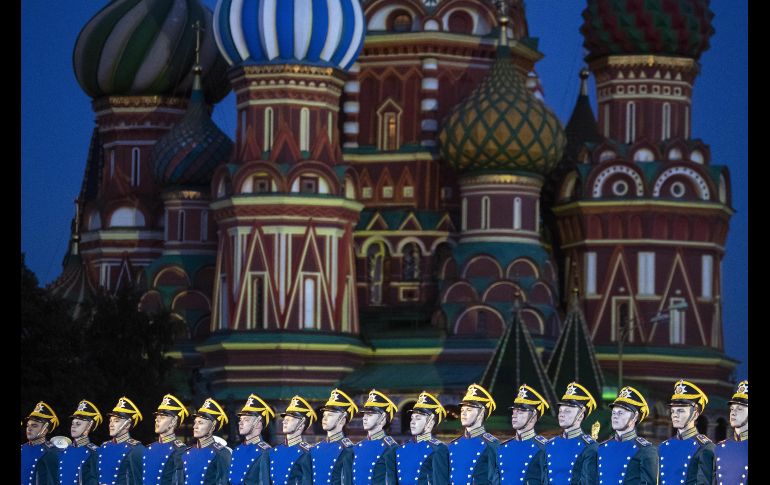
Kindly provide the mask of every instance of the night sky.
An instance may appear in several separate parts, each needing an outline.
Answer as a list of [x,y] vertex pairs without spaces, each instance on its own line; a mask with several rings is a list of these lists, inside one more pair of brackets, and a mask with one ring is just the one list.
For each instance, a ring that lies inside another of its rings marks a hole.
[[[72,67],[72,53],[79,30],[107,1],[82,1],[52,2],[45,0],[25,0],[22,4],[22,173],[21,198],[22,250],[26,255],[26,262],[43,286],[58,276],[67,246],[75,199],[79,192],[94,121],[90,98],[79,88]],[[742,361],[737,370],[738,381],[747,376],[748,266],[748,77],[747,0],[712,0],[715,33],[711,40],[711,48],[701,56],[701,72],[695,83],[692,107],[692,135],[710,145],[712,163],[727,165],[730,171],[734,214],[731,221],[723,267],[723,295],[724,338],[727,354]],[[530,35],[540,39],[539,49],[545,56],[536,67],[544,88],[546,102],[566,124],[578,93],[578,72],[583,66],[584,51],[579,28],[582,21],[580,14],[585,4],[583,0],[530,0],[526,2]],[[213,120],[233,139],[236,124],[234,95],[230,94],[215,108]],[[217,0],[202,0],[213,10]],[[594,111],[596,106],[591,83]]]

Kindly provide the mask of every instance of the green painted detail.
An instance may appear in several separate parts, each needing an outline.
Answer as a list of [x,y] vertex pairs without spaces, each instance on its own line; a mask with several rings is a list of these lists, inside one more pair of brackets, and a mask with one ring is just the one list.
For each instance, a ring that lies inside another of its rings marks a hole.
[[[170,266],[174,266],[179,267],[185,271],[191,283],[194,281],[198,271],[206,266],[213,266],[217,258],[213,255],[164,255],[155,260],[145,268],[145,274],[149,283],[151,284],[159,272],[164,268]],[[154,289],[161,290],[163,287]]]
[[562,157],[567,140],[562,127],[554,113],[527,88],[524,75],[516,69],[510,58],[510,48],[501,46],[498,50],[497,59],[485,81],[465,100],[456,106],[448,116],[439,136],[441,155],[457,172],[463,173],[511,171],[515,170],[542,175],[550,173]]
[[459,267],[465,265],[472,257],[480,255],[487,255],[492,257],[505,268],[513,261],[520,258],[529,258],[537,267],[542,268],[549,257],[548,253],[540,246],[535,244],[517,243],[485,242],[475,242],[466,244],[458,244],[453,250],[453,257]]
[[388,210],[380,210],[364,209],[361,214],[359,221],[355,229],[357,231],[367,230],[367,228],[376,214],[379,214],[385,222],[388,230],[397,230],[412,213],[422,229],[428,231],[437,229],[441,221],[448,213],[444,211],[428,211]]
[[222,343],[269,343],[273,344],[294,343],[321,344],[337,344],[364,347],[363,343],[357,337],[326,333],[311,333],[306,331],[296,332],[284,331],[286,332],[220,332],[212,335],[204,342],[200,345],[204,346]]

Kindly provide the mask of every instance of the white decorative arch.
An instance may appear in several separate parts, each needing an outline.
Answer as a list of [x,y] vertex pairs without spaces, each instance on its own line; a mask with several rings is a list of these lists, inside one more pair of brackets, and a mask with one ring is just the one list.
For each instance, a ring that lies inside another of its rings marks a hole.
[[443,243],[447,243],[448,244],[453,248],[457,246],[457,242],[447,237],[442,237],[444,238],[439,238],[435,240],[432,244],[430,249],[430,253],[433,254],[435,253],[439,245]]
[[683,175],[694,182],[698,191],[699,197],[703,200],[709,200],[711,197],[708,185],[704,178],[696,171],[691,168],[685,167],[673,167],[662,172],[656,181],[653,190],[653,197],[659,197],[661,188],[668,179],[676,175]]
[[424,242],[417,238],[412,236],[401,239],[398,243],[396,249],[396,251],[392,254],[395,256],[400,256],[404,254],[402,252],[404,247],[408,244],[412,243],[416,243],[420,247],[422,256],[428,256],[429,254],[426,247],[425,248]]
[[140,227],[145,226],[145,218],[141,211],[133,207],[120,207],[111,214],[109,227]]
[[366,256],[369,246],[375,243],[382,242],[387,248],[390,255],[394,255],[394,249],[391,244],[388,240],[380,236],[372,236],[363,242],[360,249],[359,256],[364,257]]
[[607,179],[611,176],[617,174],[624,174],[630,177],[634,182],[636,190],[636,195],[640,197],[644,195],[644,184],[642,178],[636,171],[629,167],[624,165],[613,165],[600,173],[595,180],[592,191],[592,195],[595,199],[601,197],[603,186]]
[[396,4],[385,6],[372,14],[368,23],[367,28],[368,31],[387,31],[387,22],[391,13],[396,10],[404,10],[408,12],[412,19],[412,31],[418,30],[420,25],[419,17],[419,13],[415,11],[408,5],[401,3],[396,3]]
[[464,310],[455,320],[453,327],[452,333],[456,335],[460,322],[462,322],[464,316],[468,313],[475,310],[482,310],[487,311],[494,314],[499,318],[503,325],[505,325],[506,321],[498,310],[493,307],[486,305],[482,304],[478,304],[469,307]]
[[466,13],[471,17],[473,24],[472,35],[486,35],[490,33],[492,29],[491,25],[486,20],[483,15],[481,15],[479,11],[464,7],[457,7],[445,12],[442,18],[442,27],[445,32],[449,32],[449,19],[454,12],[458,11],[462,11]]

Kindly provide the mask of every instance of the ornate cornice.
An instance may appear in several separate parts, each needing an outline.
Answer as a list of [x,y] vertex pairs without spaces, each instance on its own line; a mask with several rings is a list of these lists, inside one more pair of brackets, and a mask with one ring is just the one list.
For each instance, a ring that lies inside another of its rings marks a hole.
[[465,176],[460,179],[460,184],[464,186],[492,184],[495,185],[520,185],[534,187],[540,189],[543,184],[543,179],[535,176],[529,176],[509,174],[474,174],[476,175]]
[[160,96],[109,96],[95,99],[92,103],[95,112],[111,108],[146,108],[151,109],[160,107],[186,109],[188,103],[187,99],[183,98]]
[[698,63],[693,59],[684,57],[664,56],[646,54],[640,55],[613,55],[600,58],[589,63],[589,67],[592,71],[606,67],[622,67],[637,66],[660,67],[671,68],[683,70],[698,69]]

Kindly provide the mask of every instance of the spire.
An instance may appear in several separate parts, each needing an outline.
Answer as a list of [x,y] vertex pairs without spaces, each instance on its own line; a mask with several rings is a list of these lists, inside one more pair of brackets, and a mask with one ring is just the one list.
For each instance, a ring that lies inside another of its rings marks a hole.
[[506,0],[496,0],[496,6],[499,12],[500,16],[498,20],[500,24],[499,43],[499,47],[507,47],[510,45],[508,43],[507,26],[510,20],[508,16],[508,4]]
[[588,91],[587,80],[591,74],[585,66],[580,72],[579,76],[581,80],[580,89],[580,96],[588,96]]
[[557,391],[561,391],[571,382],[575,381],[587,388],[595,398],[600,397],[604,383],[603,375],[598,363],[585,319],[579,304],[579,290],[574,287],[569,303],[564,329],[559,337],[546,369],[547,375]]
[[545,397],[549,403],[555,403],[557,399],[550,381],[547,376],[526,325],[521,320],[520,315],[521,305],[518,291],[514,300],[511,322],[507,327],[481,379],[480,384],[490,391],[496,402],[500,403],[500,407],[507,406],[513,403],[518,387],[522,384],[526,384],[532,387]]
[[580,92],[578,96],[571,116],[565,128],[565,132],[567,137],[567,145],[565,153],[567,159],[574,162],[579,154],[581,149],[585,143],[598,143],[603,139],[599,134],[598,125],[591,107],[590,100],[588,94],[588,79],[590,75],[588,69],[584,68],[579,72],[580,82]]
[[202,67],[200,63],[201,37],[201,32],[204,31],[199,20],[196,20],[192,27],[196,33],[195,56],[195,62],[192,69],[194,74],[191,98],[191,102],[199,102],[203,100],[202,73]]

